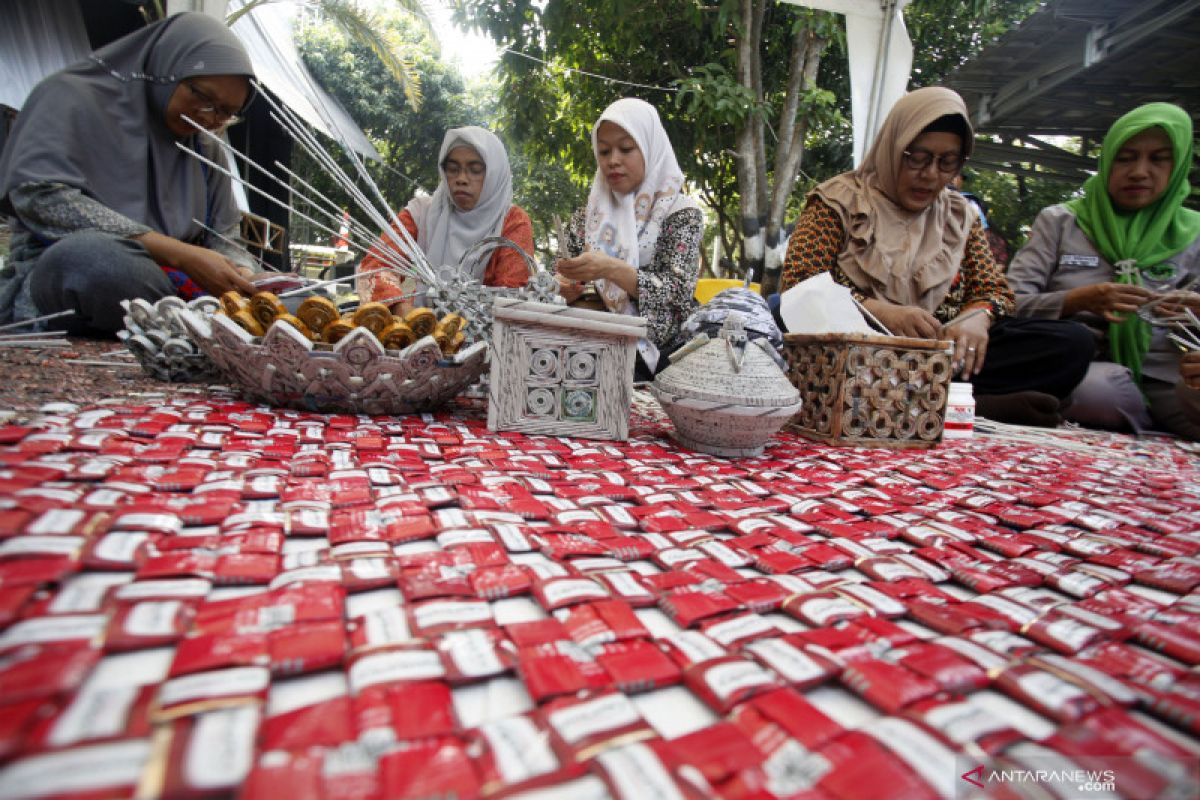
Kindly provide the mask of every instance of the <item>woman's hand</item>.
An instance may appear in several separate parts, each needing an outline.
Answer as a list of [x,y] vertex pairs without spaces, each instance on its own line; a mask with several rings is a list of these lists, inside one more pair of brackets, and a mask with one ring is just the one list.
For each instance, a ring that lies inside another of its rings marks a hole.
[[1089,312],[1101,316],[1109,322],[1117,323],[1122,322],[1126,313],[1134,312],[1153,296],[1149,290],[1140,286],[1107,282],[1070,289],[1065,295],[1061,317],[1066,318],[1081,312]]
[[1186,354],[1182,357],[1180,371],[1182,380],[1189,388],[1193,389],[1200,390],[1200,351],[1194,351]]
[[891,331],[893,335],[927,339],[938,339],[941,334],[941,325],[933,315],[919,307],[898,305],[883,300],[868,299],[862,305],[875,316]]
[[157,262],[181,270],[201,288],[215,297],[232,290],[251,297],[258,290],[243,274],[240,268],[230,259],[212,250],[183,242],[156,232],[150,232],[136,238]]
[[962,364],[960,376],[967,379],[979,373],[984,364],[989,340],[990,318],[985,314],[978,314],[961,322],[948,324],[944,329],[943,338],[951,338],[954,342],[954,365]]
[[600,279],[606,279],[616,284],[631,297],[636,299],[638,295],[638,277],[636,268],[616,258],[594,250],[587,250],[575,257],[559,259],[555,264],[556,273],[570,281],[584,284]]
[[1166,293],[1165,297],[1152,310],[1155,315],[1165,317],[1172,317],[1182,315],[1189,309],[1194,314],[1200,314],[1200,294],[1190,291],[1172,291]]
[[565,277],[561,274],[556,273],[555,277],[558,283],[559,293],[568,304],[573,302],[581,296],[586,288],[586,284],[575,281]]

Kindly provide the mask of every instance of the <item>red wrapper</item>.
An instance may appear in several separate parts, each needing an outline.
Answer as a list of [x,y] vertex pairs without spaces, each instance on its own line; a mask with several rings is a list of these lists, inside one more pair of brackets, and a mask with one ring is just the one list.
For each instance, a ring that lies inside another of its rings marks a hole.
[[573,606],[563,621],[571,638],[578,644],[590,648],[606,643],[639,638],[649,638],[650,634],[634,612],[630,604],[617,600],[608,600]]
[[1200,638],[1181,627],[1153,622],[1138,622],[1133,629],[1133,638],[1139,644],[1192,666],[1200,664]]
[[681,590],[662,595],[659,599],[659,607],[682,628],[688,628],[704,620],[739,609],[738,602],[721,591],[694,591]]
[[736,705],[758,694],[779,688],[783,685],[775,675],[754,661],[737,656],[725,656],[689,666],[683,673],[686,685],[711,708],[720,714],[725,714]]
[[156,701],[155,719],[163,720],[198,713],[212,708],[260,703],[265,699],[269,684],[269,669],[257,666],[244,666],[185,675],[168,680],[160,685]]
[[922,798],[939,796],[936,790],[905,765],[902,760],[865,732],[855,731],[848,732],[816,750],[817,757],[809,767],[808,774],[817,787],[838,798],[865,798],[878,796],[881,787],[886,787],[887,796]]
[[484,601],[472,600],[433,600],[408,606],[409,625],[415,636],[428,637],[438,633],[469,628],[494,628],[495,624],[490,604]]
[[450,735],[455,732],[457,726],[450,687],[444,681],[416,681],[370,686],[352,699],[353,726],[357,733],[355,738],[373,749],[385,749],[397,741],[412,741]]
[[42,700],[74,690],[85,678],[99,659],[101,652],[84,641],[71,641],[64,643],[32,643],[21,646],[9,652],[0,663],[0,695],[7,704],[33,699]]
[[782,607],[783,611],[810,626],[820,628],[872,613],[861,604],[835,592],[826,591],[806,593],[794,596],[784,603]]
[[260,748],[262,752],[281,751],[301,752],[318,747],[337,747],[355,738],[351,700],[346,693],[344,678],[341,682],[340,694],[329,698],[328,692],[314,692],[315,696],[299,698],[282,708],[276,708],[277,702],[273,699],[259,729]]
[[543,619],[524,622],[512,623],[503,626],[505,632],[515,645],[521,648],[551,643],[561,640],[570,640],[570,636],[565,627],[557,618],[548,617]]
[[[131,739],[120,741],[86,746],[26,757],[7,766],[0,776],[0,794],[8,796],[68,798],[80,800],[133,796],[151,752],[152,745],[149,739]],[[80,788],[80,775],[87,775],[87,788]]]
[[515,662],[515,650],[497,629],[476,629],[445,632],[437,640],[437,649],[441,653],[447,681],[464,682],[482,679],[501,674],[512,668]]
[[841,681],[873,705],[886,713],[895,714],[912,703],[934,696],[942,690],[938,683],[902,666],[879,660],[859,659],[847,665],[841,676]]
[[593,768],[606,782],[615,800],[635,800],[648,797],[677,798],[689,800],[712,796],[712,790],[705,783],[700,772],[683,768],[674,761],[674,753],[663,740],[649,740],[611,749],[599,755],[594,762]]
[[601,573],[591,577],[607,589],[612,597],[623,601],[634,607],[643,608],[655,605],[657,601],[657,595],[649,589],[639,574],[631,571]]
[[621,691],[627,694],[649,691],[679,683],[682,679],[682,672],[678,665],[655,644],[645,639],[635,639],[605,644],[595,650],[595,661],[606,671],[612,684]]
[[931,642],[914,642],[903,647],[895,648],[885,654],[884,659],[902,666],[934,682],[944,691],[956,694],[967,694],[987,687],[989,683],[988,672],[952,649]]
[[440,654],[431,648],[408,646],[370,652],[352,658],[347,673],[352,693],[357,696],[370,687],[394,684],[403,684],[427,681],[444,677],[445,671]]
[[561,762],[550,746],[550,734],[528,716],[511,716],[483,724],[472,733],[471,740],[475,766],[479,773],[484,794],[489,796],[501,792],[535,788],[550,780],[560,780],[570,774],[582,774],[582,769],[574,767],[564,773]]
[[669,745],[677,763],[695,765],[710,784],[720,783],[740,772],[758,767],[762,763],[764,755],[744,729],[731,722],[723,721],[670,741]]
[[1021,732],[1014,728],[1003,718],[971,698],[939,699],[922,700],[910,705],[904,712],[904,716],[932,732],[957,750],[972,745],[992,755],[1025,738]]
[[120,651],[167,645],[176,641],[187,632],[194,614],[194,604],[176,600],[134,602],[119,607],[110,620],[105,637],[105,649],[109,651]]
[[406,748],[388,753],[379,760],[379,773],[384,797],[412,799],[438,797],[473,798],[480,796],[480,779],[463,743],[456,738],[444,737],[411,744]]
[[[1086,770],[1112,771],[1117,790],[1125,797],[1179,797],[1196,796],[1200,791],[1200,771],[1194,753],[1155,732],[1119,709],[1103,709],[1077,723],[1064,726],[1042,743],[1066,756]],[[1113,770],[1115,757],[1120,757],[1119,767]]]
[[743,651],[771,669],[790,685],[802,691],[834,678],[840,673],[843,666],[828,656],[828,651],[822,652],[822,648],[807,646],[798,640],[781,637],[777,638],[758,639],[744,646]]
[[519,648],[518,668],[531,697],[537,702],[586,690],[602,689],[609,685],[610,679],[604,670],[587,651],[570,641],[558,641],[551,643]]
[[1013,698],[1029,706],[1043,715],[1064,723],[1078,720],[1100,709],[1104,703],[1077,683],[1031,665],[1019,664],[1004,669],[995,679],[996,685]]
[[592,601],[609,599],[607,590],[600,584],[590,578],[578,577],[553,577],[536,579],[532,586],[533,595],[544,609],[550,611]]
[[775,625],[763,617],[755,613],[745,613],[702,622],[700,627],[702,632],[724,647],[735,649],[753,640],[782,633]]
[[31,645],[42,645],[47,648],[61,646],[73,648],[99,644],[107,624],[107,616],[103,614],[74,614],[68,615],[35,617],[12,625],[0,635],[0,654]]
[[[778,610],[786,599],[796,592],[769,578],[757,578],[726,586],[724,592],[741,606],[755,613],[763,614]],[[812,591],[812,586],[800,580],[800,585],[796,588],[801,591]],[[781,576],[789,578],[793,576]]]
[[548,704],[539,712],[552,736],[552,744],[565,762],[583,762],[610,748],[653,737],[655,732],[643,718],[632,701],[621,692],[605,692],[582,699],[559,699]]
[[324,583],[315,583],[304,585],[287,587],[249,596],[201,604],[197,609],[193,630],[196,634],[209,633],[238,632],[244,633],[265,632],[296,623],[342,620],[345,593],[341,586]]

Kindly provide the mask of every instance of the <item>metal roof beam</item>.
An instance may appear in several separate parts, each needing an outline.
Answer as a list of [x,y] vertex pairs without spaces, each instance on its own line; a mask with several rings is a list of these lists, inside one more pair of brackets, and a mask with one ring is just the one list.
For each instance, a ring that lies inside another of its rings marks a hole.
[[[1039,68],[1033,76],[1012,81],[991,94],[981,97],[973,121],[976,126],[985,128],[991,119],[1000,118],[1025,106],[1079,75],[1092,66],[1111,56],[1138,45],[1145,39],[1185,18],[1200,7],[1200,0],[1185,0],[1181,2],[1166,2],[1159,0],[1149,14],[1144,4],[1139,4],[1133,12],[1107,24],[1093,24],[1084,31],[1080,39],[1072,43],[1077,48],[1067,55]],[[1131,25],[1125,21],[1141,17],[1149,17],[1143,22]],[[1158,10],[1165,5],[1170,8]]]

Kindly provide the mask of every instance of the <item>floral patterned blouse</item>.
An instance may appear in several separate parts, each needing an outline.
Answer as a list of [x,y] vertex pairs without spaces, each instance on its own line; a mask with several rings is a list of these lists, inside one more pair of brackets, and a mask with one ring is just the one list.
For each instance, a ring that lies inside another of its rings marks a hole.
[[[693,296],[698,278],[704,222],[702,212],[694,207],[672,213],[663,221],[651,263],[639,267],[637,307],[641,316],[647,323],[647,338],[658,347],[664,347],[675,338],[682,324],[697,305]],[[573,214],[567,234],[566,256],[575,257],[582,253],[586,245],[585,230],[586,208],[580,208]]]
[[[808,202],[791,236],[783,265],[780,287],[783,291],[800,282],[823,272],[829,272],[834,281],[849,288],[859,302],[869,298],[840,269],[837,259],[845,245],[846,233],[840,219],[832,208],[815,195]],[[995,319],[1012,314],[1015,308],[1015,299],[1003,273],[992,258],[990,247],[982,226],[977,220],[971,230],[958,275],[954,278],[947,296],[933,313],[944,324],[969,307],[986,306],[990,308]]]

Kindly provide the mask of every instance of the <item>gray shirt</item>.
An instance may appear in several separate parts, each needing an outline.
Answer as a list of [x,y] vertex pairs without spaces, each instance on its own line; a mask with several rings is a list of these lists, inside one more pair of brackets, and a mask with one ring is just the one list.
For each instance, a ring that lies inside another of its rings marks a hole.
[[[1114,281],[1114,269],[1081,230],[1074,215],[1062,204],[1045,208],[1035,220],[1028,243],[1014,256],[1007,273],[1009,283],[1017,298],[1016,317],[1060,319],[1066,293],[1073,288]],[[1155,326],[1149,351],[1143,362],[1143,373],[1150,377],[1173,383],[1179,380],[1179,352],[1166,337],[1166,329]],[[1160,281],[1145,276],[1143,283],[1151,291],[1165,291],[1176,287],[1193,276],[1200,276],[1200,238],[1167,261],[1176,268],[1171,276]],[[1092,313],[1081,313],[1071,318],[1089,326],[1104,343],[1109,322]]]

